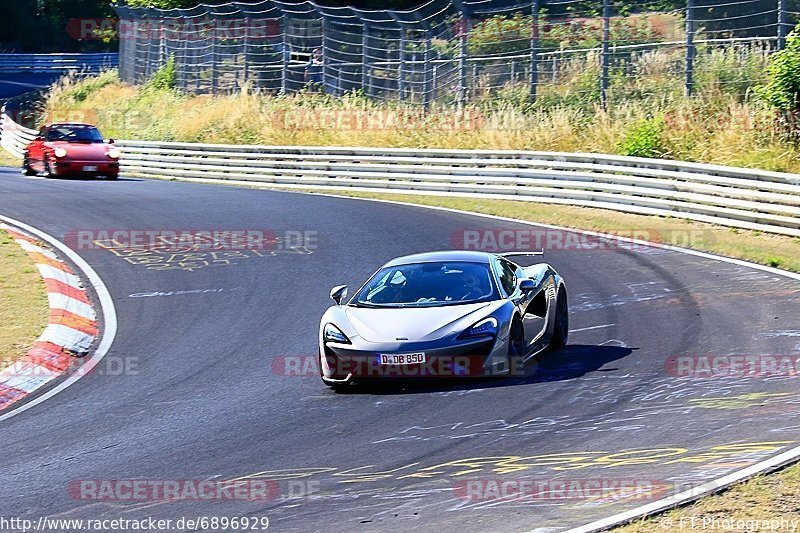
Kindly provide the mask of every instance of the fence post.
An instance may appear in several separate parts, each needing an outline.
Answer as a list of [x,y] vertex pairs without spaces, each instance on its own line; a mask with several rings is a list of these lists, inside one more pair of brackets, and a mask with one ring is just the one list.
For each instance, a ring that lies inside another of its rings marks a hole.
[[361,84],[363,93],[368,96],[371,96],[370,84],[371,86],[368,64],[368,50],[370,41],[369,38],[369,27],[367,23],[363,21],[362,26],[362,46],[361,69],[362,79]]
[[535,101],[537,96],[538,82],[538,69],[539,55],[540,37],[539,32],[540,0],[533,0],[532,7],[532,24],[530,68],[530,97],[531,101]]
[[610,62],[610,32],[611,0],[603,0],[602,26],[603,26],[602,36],[601,79],[601,102],[604,109],[608,107],[609,72]]
[[405,67],[406,59],[406,32],[404,28],[401,28],[399,58],[398,86],[399,92],[399,100],[405,100],[406,92],[406,71]]
[[459,25],[460,33],[459,37],[460,43],[460,48],[458,60],[459,62],[459,80],[457,102],[458,106],[462,107],[466,101],[467,95],[467,78],[468,74],[467,67],[469,20],[463,13]]
[[788,0],[778,0],[778,50],[784,49],[786,45],[786,39],[788,28],[787,16],[788,14]]
[[426,37],[424,55],[424,70],[423,93],[423,103],[426,108],[429,106],[432,100],[432,68],[431,61],[432,39],[431,32],[428,28],[426,31]]
[[687,0],[686,31],[686,61],[685,84],[685,92],[686,96],[691,96],[693,92],[693,86],[694,62],[696,55],[696,50],[694,42],[695,28],[695,0]]
[[250,29],[251,23],[249,17],[245,17],[244,21],[245,21],[243,49],[243,82],[246,83],[249,77],[249,54],[250,56],[249,43]]
[[212,32],[211,59],[211,90],[213,95],[217,95],[218,85],[218,76],[217,53],[217,39],[218,37],[216,27]]
[[186,33],[186,26],[185,23],[181,25],[180,35],[183,35],[183,46],[182,57],[180,67],[181,90],[185,92],[188,91],[188,80],[189,46],[189,37]]
[[167,50],[165,30],[164,20],[162,18],[159,22],[159,70],[165,63],[168,58],[167,54]]
[[321,20],[321,29],[322,63],[322,90],[323,94],[327,93],[328,81],[328,67],[330,63],[328,55],[327,30],[327,20],[323,14],[320,14]]
[[282,57],[281,80],[281,87],[280,91],[281,95],[286,95],[288,92],[288,85],[289,67],[291,56],[291,51],[289,46],[288,33],[288,19],[285,13],[282,16],[281,49]]

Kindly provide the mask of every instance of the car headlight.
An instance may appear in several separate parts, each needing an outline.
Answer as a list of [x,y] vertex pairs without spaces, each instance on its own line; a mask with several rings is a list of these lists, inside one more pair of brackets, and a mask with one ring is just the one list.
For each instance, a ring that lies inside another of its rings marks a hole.
[[107,155],[109,158],[116,159],[120,158],[121,154],[120,150],[116,148],[111,148],[107,151]]
[[345,334],[341,330],[331,323],[327,323],[324,328],[323,333],[323,340],[326,342],[333,342],[347,344],[351,344],[351,342]]
[[497,335],[498,322],[496,318],[492,317],[488,317],[478,322],[457,337],[461,339],[469,338],[495,336]]
[[60,158],[67,156],[68,152],[66,148],[60,147],[58,147],[54,149],[54,153],[55,157]]

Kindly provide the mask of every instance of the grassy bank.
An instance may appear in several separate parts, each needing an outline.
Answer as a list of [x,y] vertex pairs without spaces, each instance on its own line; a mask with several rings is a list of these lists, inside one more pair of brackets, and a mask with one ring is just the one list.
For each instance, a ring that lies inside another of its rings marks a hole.
[[20,167],[21,163],[21,160],[13,156],[9,153],[3,149],[0,149],[0,166],[7,167]]
[[41,277],[31,260],[18,244],[14,242],[6,232],[0,230],[0,368],[6,366],[8,362],[23,356],[46,327],[48,320],[49,310],[45,287]]
[[[790,521],[798,519],[797,510],[800,506],[800,465],[795,465],[779,473],[768,476],[761,476],[731,489],[721,494],[705,498],[694,504],[651,519],[643,520],[615,530],[619,533],[643,533],[655,531],[677,531],[726,530],[718,525],[712,526],[714,520],[744,521],[751,520],[766,521],[783,519]],[[770,531],[765,527],[727,528],[727,530],[742,531]],[[790,531],[779,527],[778,531]]]

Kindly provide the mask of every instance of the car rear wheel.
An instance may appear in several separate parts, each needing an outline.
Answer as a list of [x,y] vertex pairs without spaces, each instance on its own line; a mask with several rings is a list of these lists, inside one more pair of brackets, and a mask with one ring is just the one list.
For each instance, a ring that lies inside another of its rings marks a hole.
[[569,314],[566,290],[562,287],[559,289],[557,297],[555,322],[553,336],[550,345],[550,349],[557,349],[566,345],[568,340],[569,326]]

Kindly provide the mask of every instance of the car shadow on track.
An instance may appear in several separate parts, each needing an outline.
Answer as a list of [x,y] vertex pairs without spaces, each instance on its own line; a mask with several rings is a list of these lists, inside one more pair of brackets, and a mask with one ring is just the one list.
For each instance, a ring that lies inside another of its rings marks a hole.
[[637,348],[601,345],[569,345],[555,352],[549,351],[540,355],[525,367],[523,375],[501,377],[477,378],[406,380],[402,381],[388,380],[377,382],[367,382],[357,383],[336,392],[347,394],[369,394],[386,395],[428,393],[515,386],[558,381],[569,381],[593,372],[612,372],[616,370],[613,366],[606,368],[608,364],[626,357]]
[[[102,182],[106,183],[129,182],[140,182],[146,180],[139,178],[123,177],[121,176],[115,179],[109,179],[104,177],[94,176],[57,176],[50,178],[46,178],[50,181],[60,181],[83,182]],[[40,178],[45,176],[35,176]]]

